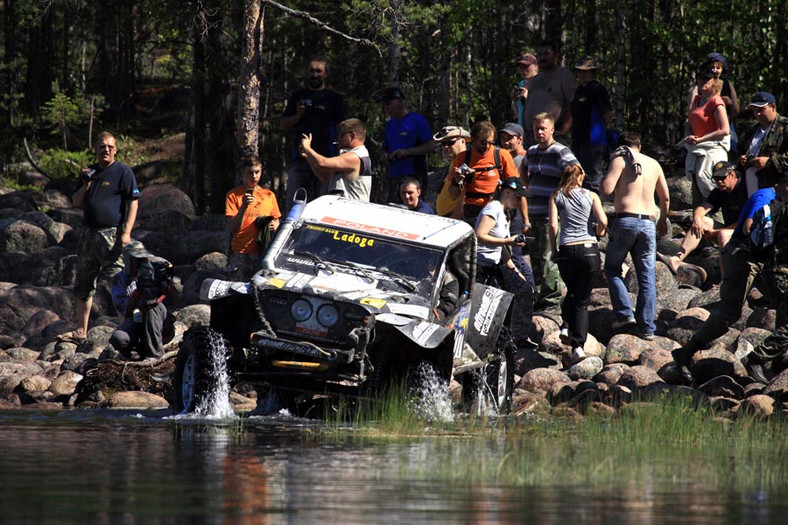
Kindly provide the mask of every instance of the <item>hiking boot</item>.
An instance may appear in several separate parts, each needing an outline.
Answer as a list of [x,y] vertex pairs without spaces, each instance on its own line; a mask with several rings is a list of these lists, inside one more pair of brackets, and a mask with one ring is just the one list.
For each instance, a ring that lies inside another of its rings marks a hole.
[[765,375],[762,365],[762,361],[757,355],[750,353],[745,356],[742,361],[750,377],[759,383],[768,384],[769,382]]
[[691,364],[691,359],[695,351],[685,346],[684,346],[672,351],[672,355],[674,360],[679,367],[679,371],[682,377],[688,384],[692,383],[694,379],[689,368]]

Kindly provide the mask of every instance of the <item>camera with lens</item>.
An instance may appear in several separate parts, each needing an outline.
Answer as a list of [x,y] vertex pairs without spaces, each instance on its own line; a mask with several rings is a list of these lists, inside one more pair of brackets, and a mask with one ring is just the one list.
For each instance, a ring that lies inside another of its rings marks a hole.
[[310,99],[304,99],[300,101],[304,106],[304,107],[308,109],[313,107],[313,101]]
[[465,163],[462,163],[458,168],[459,173],[464,176],[464,182],[468,184],[472,183],[475,174],[475,170],[471,168]]
[[521,233],[516,236],[515,241],[517,243],[525,243],[527,238],[525,235]]
[[92,168],[91,168],[84,172],[85,173],[80,172],[80,176],[81,178],[86,184],[92,180],[96,172],[96,170]]

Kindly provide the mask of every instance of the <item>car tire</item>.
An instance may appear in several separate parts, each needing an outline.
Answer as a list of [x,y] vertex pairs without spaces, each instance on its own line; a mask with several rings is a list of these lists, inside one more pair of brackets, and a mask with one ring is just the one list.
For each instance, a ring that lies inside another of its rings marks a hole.
[[217,389],[220,375],[226,365],[227,353],[224,349],[225,363],[219,363],[214,357],[214,351],[219,345],[223,350],[225,346],[223,336],[208,326],[198,326],[190,329],[185,334],[180,346],[176,361],[175,380],[174,388],[175,392],[175,410],[179,413],[193,413],[207,397]]

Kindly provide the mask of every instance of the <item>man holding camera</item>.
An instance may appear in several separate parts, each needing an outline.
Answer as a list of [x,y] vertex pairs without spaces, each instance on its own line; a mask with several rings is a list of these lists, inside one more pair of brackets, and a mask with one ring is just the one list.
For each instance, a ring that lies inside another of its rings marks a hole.
[[114,160],[117,150],[115,136],[106,131],[99,134],[96,149],[98,162],[81,170],[82,183],[71,199],[75,207],[84,208],[82,229],[77,246],[78,255],[74,291],[76,298],[76,330],[61,335],[60,339],[79,344],[86,339],[90,313],[98,275],[103,271],[111,278],[123,268],[121,253],[122,247],[131,241],[131,232],[137,215],[139,192],[134,174],[130,167]]
[[773,186],[781,175],[788,167],[788,117],[780,116],[776,109],[776,98],[769,92],[756,92],[748,106],[757,122],[748,132],[744,134],[739,142],[740,157],[739,164],[746,172],[745,178],[747,187],[748,195],[752,195],[757,189]]
[[258,186],[263,168],[262,163],[257,155],[250,155],[241,160],[242,184],[229,191],[226,196],[225,213],[232,236],[231,251],[227,267],[230,280],[248,281],[259,268],[259,260],[270,239],[270,235],[278,228],[281,215],[275,194],[269,190]]
[[[512,177],[517,177],[517,171],[510,153],[506,150],[494,145],[496,134],[496,128],[488,121],[479,121],[470,130],[471,139],[470,146],[464,154],[458,155],[454,158],[450,171],[453,177],[449,190],[449,196],[453,199],[458,198],[464,188],[464,220],[470,224],[475,226],[479,213],[493,198],[499,186],[503,181]],[[522,204],[520,208],[527,222],[528,214],[527,205],[522,198]]]
[[338,140],[336,133],[337,125],[345,119],[346,110],[343,96],[326,87],[326,81],[328,68],[325,59],[315,57],[308,61],[306,87],[297,90],[290,96],[280,121],[280,128],[284,131],[293,131],[293,147],[292,162],[288,174],[286,189],[286,210],[291,206],[297,189],[302,187],[306,189],[308,199],[313,199],[325,193],[325,186],[315,175],[299,152],[302,135],[312,134],[314,150],[327,158],[337,155],[336,144]]

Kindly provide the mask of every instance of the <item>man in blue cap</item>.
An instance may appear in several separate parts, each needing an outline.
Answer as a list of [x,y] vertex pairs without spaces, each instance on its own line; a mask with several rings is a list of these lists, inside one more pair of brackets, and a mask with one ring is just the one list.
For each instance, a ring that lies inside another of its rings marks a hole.
[[757,124],[744,134],[739,144],[739,165],[746,173],[745,178],[749,196],[760,188],[773,186],[782,173],[788,168],[788,117],[781,116],[777,113],[775,97],[771,93],[760,91],[754,94],[749,105]]

